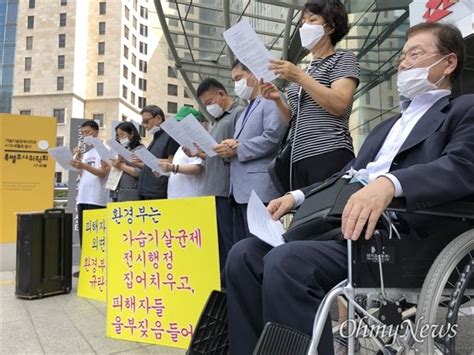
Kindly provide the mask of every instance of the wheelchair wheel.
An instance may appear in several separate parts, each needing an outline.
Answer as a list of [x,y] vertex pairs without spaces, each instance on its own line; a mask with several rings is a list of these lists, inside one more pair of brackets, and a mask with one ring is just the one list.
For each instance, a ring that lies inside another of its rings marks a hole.
[[420,354],[470,354],[474,346],[474,340],[472,336],[474,329],[474,301],[472,285],[474,280],[474,229],[462,234],[445,247],[433,264],[423,284],[416,316],[416,332],[418,340],[423,340],[415,345]]

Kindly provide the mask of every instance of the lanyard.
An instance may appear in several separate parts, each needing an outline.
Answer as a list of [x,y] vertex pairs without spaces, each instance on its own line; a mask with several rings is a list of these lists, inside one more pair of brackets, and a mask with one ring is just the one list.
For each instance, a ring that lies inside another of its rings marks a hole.
[[255,99],[254,99],[250,101],[250,103],[247,108],[245,112],[241,127],[239,132],[236,136],[237,139],[240,135],[247,121],[252,107],[255,101]]

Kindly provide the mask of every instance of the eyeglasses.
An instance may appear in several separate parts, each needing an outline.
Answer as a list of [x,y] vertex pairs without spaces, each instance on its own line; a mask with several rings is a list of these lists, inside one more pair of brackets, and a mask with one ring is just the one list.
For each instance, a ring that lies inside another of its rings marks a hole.
[[[415,48],[403,53],[402,53],[393,60],[393,65],[397,71],[402,61],[407,60],[413,65],[419,60],[424,58],[422,57],[428,54],[436,55],[441,53],[437,52],[426,52],[419,48]],[[425,58],[423,59],[429,59],[427,58],[429,57]]]
[[147,123],[155,117],[152,117],[143,119],[142,120],[141,124],[144,125],[149,124]]

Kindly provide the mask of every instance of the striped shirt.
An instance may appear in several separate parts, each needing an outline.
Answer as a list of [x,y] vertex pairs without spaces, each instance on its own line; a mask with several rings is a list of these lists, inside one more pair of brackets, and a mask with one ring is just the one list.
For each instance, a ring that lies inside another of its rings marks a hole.
[[[338,117],[329,113],[316,102],[311,97],[304,89],[301,93],[300,110],[297,120],[298,101],[300,86],[294,82],[288,89],[288,99],[292,113],[291,132],[290,138],[293,146],[293,163],[303,159],[344,148],[353,151],[352,139],[349,132],[348,123],[352,108],[352,104],[342,116]],[[326,58],[316,58],[312,60],[307,71],[310,76],[326,87],[330,87],[333,82],[342,78],[354,78],[359,82],[360,69],[356,57],[352,52],[340,51]]]

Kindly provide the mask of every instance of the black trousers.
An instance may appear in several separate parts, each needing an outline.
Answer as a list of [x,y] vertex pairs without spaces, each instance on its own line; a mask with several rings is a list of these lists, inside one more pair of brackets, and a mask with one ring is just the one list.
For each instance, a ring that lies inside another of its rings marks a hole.
[[236,202],[232,196],[230,198],[232,208],[233,220],[232,245],[233,245],[241,240],[252,236],[250,232],[248,227],[247,214],[247,208],[248,204],[240,204]]
[[[219,250],[220,268],[222,275],[223,272],[228,253],[233,245],[233,215],[232,208],[229,201],[228,197],[216,196],[215,200],[216,202],[216,210],[217,222],[218,234]],[[224,279],[221,281],[225,281]]]
[[80,245],[82,249],[82,236],[83,216],[83,212],[84,210],[101,209],[106,208],[106,206],[102,206],[91,204],[85,204],[79,203],[77,205],[79,232]]
[[[231,355],[244,355],[252,353],[265,324],[270,321],[288,326],[311,335],[315,314],[326,293],[339,282],[347,278],[347,247],[345,241],[295,241],[273,248],[255,237],[239,241],[231,250],[228,256],[226,267],[228,313],[229,323],[230,351]],[[318,349],[320,355],[334,354],[331,323],[328,317]]]
[[293,190],[294,190],[309,186],[314,183],[323,181],[334,174],[338,172],[350,161],[354,158],[354,153],[347,149],[339,149],[334,151],[307,158],[296,162],[293,165]]

